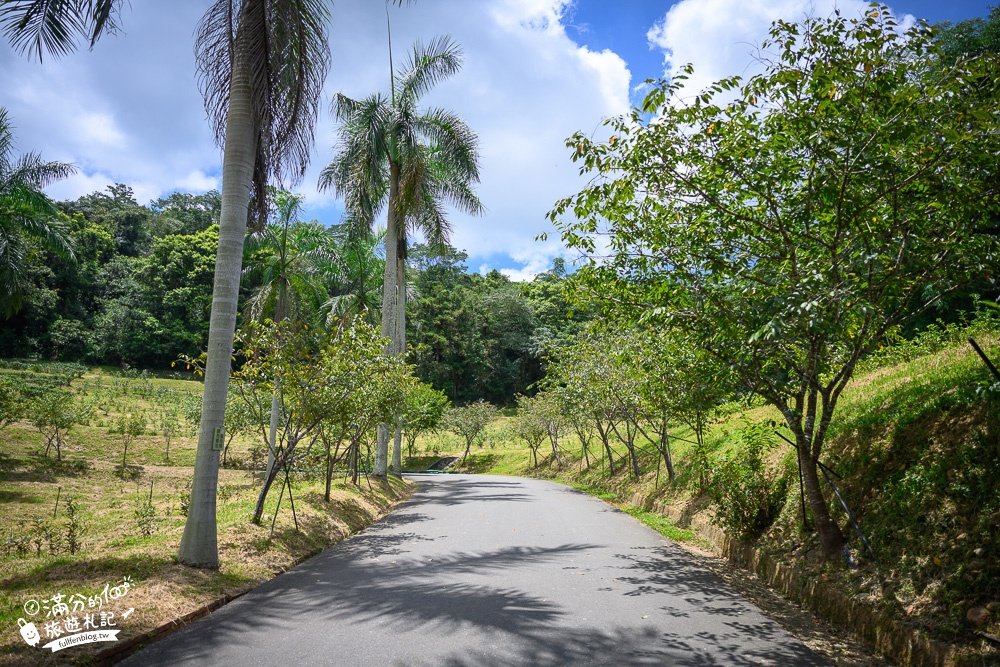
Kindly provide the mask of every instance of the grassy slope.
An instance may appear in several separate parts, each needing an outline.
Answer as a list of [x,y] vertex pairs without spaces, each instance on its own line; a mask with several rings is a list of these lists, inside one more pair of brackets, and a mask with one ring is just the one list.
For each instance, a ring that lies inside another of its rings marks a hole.
[[[284,570],[303,557],[336,542],[376,520],[410,492],[407,484],[393,480],[391,486],[355,489],[338,479],[328,504],[323,499],[323,481],[300,476],[293,483],[295,506],[301,530],[296,530],[286,493],[270,538],[270,521],[276,509],[280,486],[269,497],[261,527],[248,522],[259,490],[245,470],[220,470],[218,519],[221,568],[217,572],[197,570],[178,565],[174,559],[185,519],[180,506],[192,473],[196,435],[188,428],[171,442],[169,462],[165,457],[165,441],[155,427],[155,417],[187,396],[200,396],[200,382],[162,379],[125,382],[107,371],[93,370],[72,384],[80,399],[92,401],[94,410],[89,426],[78,426],[70,432],[61,463],[41,456],[43,437],[27,422],[14,423],[0,432],[0,664],[37,664],[43,655],[39,648],[30,649],[19,637],[17,619],[26,616],[22,604],[31,599],[42,600],[58,593],[90,596],[128,576],[136,585],[119,603],[118,617],[131,606],[135,611],[119,623],[122,640],[160,625],[215,599],[246,590]],[[117,413],[140,410],[149,415],[149,430],[128,447],[128,474],[121,474],[121,436],[108,431]],[[73,556],[66,552],[65,534],[68,523],[65,499],[75,497],[84,525],[81,551]],[[151,483],[155,528],[145,537],[137,517],[137,506],[149,496]],[[51,528],[63,544],[52,556],[45,540],[39,556],[30,536],[41,528]],[[81,659],[93,653],[95,645],[65,649],[51,657],[57,660]],[[230,457],[248,459],[249,442],[236,439]],[[26,538],[28,554],[19,553],[15,543]]]
[[[986,647],[973,633],[965,617],[969,608],[993,604],[992,623],[983,630],[997,635],[1000,629],[1000,518],[1000,407],[995,399],[978,393],[989,377],[987,371],[961,336],[952,335],[942,346],[920,344],[896,355],[896,364],[859,374],[843,394],[823,460],[845,477],[838,484],[877,553],[878,564],[866,558],[860,540],[851,532],[851,545],[862,567],[852,573],[839,564],[819,564],[816,535],[802,532],[795,463],[790,448],[777,440],[768,460],[773,471],[787,477],[789,492],[777,522],[756,540],[757,546],[810,569],[938,638]],[[587,470],[576,437],[563,441],[572,464],[558,471],[550,451],[534,470],[528,448],[503,440],[502,429],[486,440],[495,446],[475,452],[463,468],[470,471],[558,478],[621,502],[637,491],[661,498],[689,515],[711,511],[709,499],[699,494],[690,445],[675,439],[673,444],[678,478],[671,486],[651,451],[643,456],[642,479],[632,480],[622,458],[617,475],[609,479],[606,460],[600,453]],[[747,424],[774,419],[780,424],[780,415],[770,406],[731,407],[713,427],[706,441],[713,457],[738,445],[738,431]],[[978,329],[975,337],[993,359],[1000,357],[1000,339],[995,330]],[[836,518],[850,531],[845,514],[835,507]],[[447,438],[434,444],[440,451],[449,451]],[[687,438],[691,434],[678,428],[674,435]]]

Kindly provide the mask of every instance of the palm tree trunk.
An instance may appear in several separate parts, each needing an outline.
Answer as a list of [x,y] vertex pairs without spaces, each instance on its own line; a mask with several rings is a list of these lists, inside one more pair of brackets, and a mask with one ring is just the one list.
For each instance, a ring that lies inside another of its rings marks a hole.
[[220,453],[213,449],[215,431],[223,429],[236,319],[243,250],[251,185],[256,154],[256,124],[251,108],[251,88],[248,74],[242,65],[241,49],[237,48],[233,66],[225,136],[219,241],[215,272],[201,421],[188,514],[178,553],[179,562],[193,566],[217,569],[219,565],[217,542],[216,497]]
[[[398,251],[397,247],[399,231],[397,216],[399,181],[399,166],[390,161],[390,189],[388,203],[387,223],[385,240],[386,254],[383,289],[382,318],[381,334],[392,341],[386,350],[386,354],[392,354],[396,352],[394,343],[396,339],[397,257]],[[388,444],[390,432],[390,423],[383,422],[378,425],[377,441],[372,476],[383,478],[387,477]]]
[[[400,356],[405,356],[406,348],[405,328],[406,324],[405,308],[407,288],[406,277],[407,241],[405,229],[400,229],[398,236],[396,265],[397,297],[396,333],[394,340],[396,351]],[[394,475],[401,476],[402,417],[397,416],[395,423],[391,468]]]

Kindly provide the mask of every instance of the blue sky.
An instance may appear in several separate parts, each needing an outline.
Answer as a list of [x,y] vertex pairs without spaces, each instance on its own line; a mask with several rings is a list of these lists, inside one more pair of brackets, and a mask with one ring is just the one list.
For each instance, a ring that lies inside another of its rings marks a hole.
[[[575,131],[600,134],[603,118],[623,113],[642,95],[635,87],[688,61],[696,66],[695,86],[748,70],[750,46],[760,41],[774,18],[799,20],[807,14],[828,15],[836,5],[846,14],[862,12],[867,4],[861,0],[423,0],[391,11],[397,59],[414,40],[449,34],[466,48],[461,73],[428,93],[425,102],[457,111],[480,136],[483,182],[478,190],[488,212],[482,219],[453,214],[453,244],[469,253],[471,270],[500,269],[515,279],[526,279],[547,268],[561,249],[553,233],[545,243],[533,240],[539,233],[553,231],[544,216],[556,200],[579,191],[584,184],[563,143]],[[45,159],[74,162],[79,174],[48,189],[55,198],[75,198],[119,181],[132,185],[141,204],[176,190],[201,192],[219,185],[220,153],[210,134],[194,76],[192,33],[209,0],[127,3],[123,14],[124,34],[103,39],[96,48],[42,64],[26,61],[0,40],[0,105],[6,106],[15,125],[18,149],[40,151]],[[338,91],[357,98],[388,87],[384,5],[374,0],[338,0],[333,4],[331,33],[332,67],[323,95],[327,100]],[[306,197],[306,215],[330,224],[338,221],[343,208],[333,195],[315,189],[319,170],[331,159],[337,128],[324,102],[310,170],[295,188]],[[989,2],[902,0],[889,6],[905,21],[919,16],[931,22],[986,16]]]
[[[646,38],[649,28],[665,16],[665,6],[674,4],[644,0],[579,0],[566,10],[564,21],[569,36],[575,41],[596,51],[609,49],[619,54],[629,66],[634,85],[642,80],[661,76],[663,71],[663,53],[659,49],[651,48]],[[889,4],[898,13],[906,13],[926,20],[932,24],[945,21],[956,22],[987,14],[989,6],[1000,2],[990,3],[971,0],[946,1],[932,0],[906,0]]]

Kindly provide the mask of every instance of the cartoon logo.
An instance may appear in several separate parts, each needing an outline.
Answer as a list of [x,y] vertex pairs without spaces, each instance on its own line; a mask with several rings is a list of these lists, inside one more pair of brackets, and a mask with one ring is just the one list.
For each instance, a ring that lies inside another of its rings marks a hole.
[[40,639],[40,635],[34,623],[30,622],[26,622],[24,618],[18,618],[18,624],[20,627],[20,632],[22,637],[26,643],[33,647],[39,643]]
[[136,610],[129,608],[122,616],[112,609],[115,601],[125,597],[135,585],[127,575],[119,585],[106,584],[101,591],[91,595],[79,593],[66,594],[59,592],[41,600],[32,599],[25,602],[23,606],[27,618],[18,618],[18,624],[22,638],[30,647],[38,647],[42,639],[52,640],[40,647],[55,652],[69,647],[98,642],[118,642],[118,634],[123,630],[118,625],[118,620],[126,618]]

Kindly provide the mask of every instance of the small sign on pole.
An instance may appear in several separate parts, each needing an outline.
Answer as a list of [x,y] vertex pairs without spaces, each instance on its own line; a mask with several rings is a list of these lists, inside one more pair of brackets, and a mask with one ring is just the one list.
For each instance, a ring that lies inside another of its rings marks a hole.
[[225,437],[225,431],[223,427],[218,427],[214,429],[213,445],[212,448],[215,451],[222,451],[224,447]]

